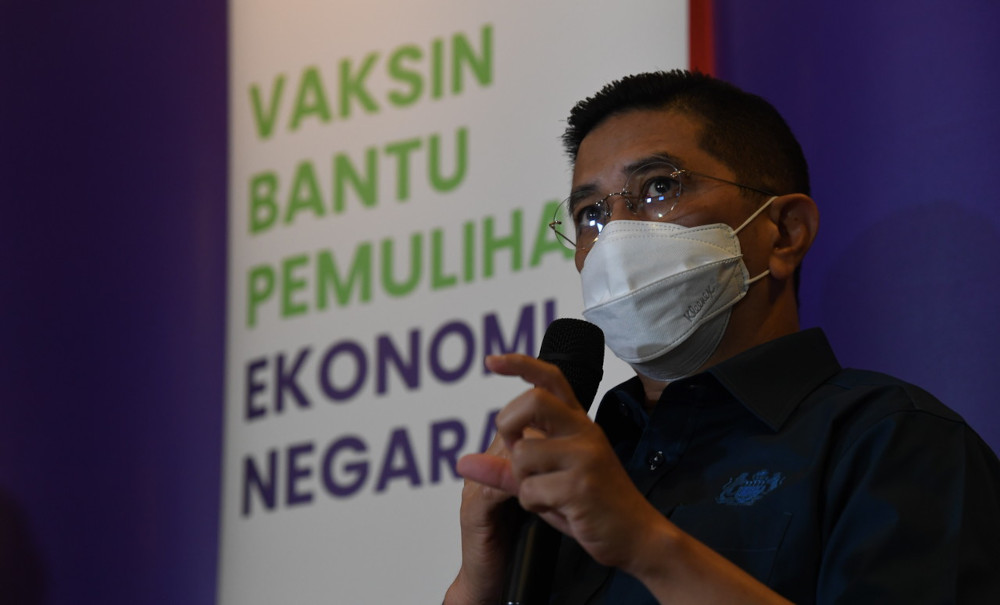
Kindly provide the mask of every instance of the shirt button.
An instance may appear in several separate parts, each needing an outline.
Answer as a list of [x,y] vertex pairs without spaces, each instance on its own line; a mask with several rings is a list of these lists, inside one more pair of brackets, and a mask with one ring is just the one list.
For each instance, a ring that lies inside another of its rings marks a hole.
[[662,465],[665,460],[665,457],[662,451],[657,451],[650,455],[648,459],[649,468],[652,472]]

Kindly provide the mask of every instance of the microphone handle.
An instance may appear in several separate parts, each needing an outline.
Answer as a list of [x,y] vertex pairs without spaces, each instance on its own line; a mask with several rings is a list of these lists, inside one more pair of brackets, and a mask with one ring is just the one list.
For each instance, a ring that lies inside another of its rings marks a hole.
[[[526,512],[518,505],[523,517],[506,574],[500,605],[547,605],[550,599],[550,592],[562,535],[538,516]],[[562,318],[552,322],[546,330],[538,358],[554,365],[560,370],[573,390],[575,397],[586,411],[592,403],[603,374],[604,335],[597,326],[578,319]]]
[[525,513],[525,517],[520,526],[508,570],[500,605],[545,605],[548,601],[562,534],[534,513]]

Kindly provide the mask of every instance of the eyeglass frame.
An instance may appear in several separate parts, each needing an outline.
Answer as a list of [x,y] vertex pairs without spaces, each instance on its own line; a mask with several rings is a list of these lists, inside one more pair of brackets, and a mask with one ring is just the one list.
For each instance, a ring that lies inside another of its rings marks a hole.
[[[704,178],[731,185],[767,196],[778,196],[772,192],[692,170],[679,168],[671,161],[664,159],[655,159],[643,163],[633,169],[626,178],[622,190],[617,192],[612,192],[599,200],[595,205],[603,205],[606,209],[605,218],[610,218],[612,211],[611,205],[606,201],[610,198],[617,196],[624,200],[626,206],[632,214],[638,215],[638,210],[641,206],[637,202],[642,198],[633,194],[626,189],[633,176],[643,170],[647,169],[651,166],[662,164],[674,170],[666,177],[676,181],[678,185],[678,191],[672,197],[677,200],[684,191],[684,184],[680,177],[687,176]],[[558,219],[559,211],[557,207],[557,216],[547,225],[556,235],[557,239],[573,250],[586,251],[597,241],[597,237],[584,249],[557,228],[564,223]],[[559,207],[566,205],[568,209],[572,211],[572,194],[559,203]],[[643,204],[649,204],[653,196],[646,196]],[[677,202],[667,212],[672,212]]]

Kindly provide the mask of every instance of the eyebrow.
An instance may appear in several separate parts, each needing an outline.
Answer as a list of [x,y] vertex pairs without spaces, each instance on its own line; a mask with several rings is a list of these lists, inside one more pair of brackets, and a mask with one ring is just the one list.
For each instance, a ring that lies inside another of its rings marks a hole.
[[[651,154],[630,163],[624,166],[621,174],[626,178],[649,164],[664,162],[668,163],[679,169],[682,162],[679,158],[665,151]],[[570,210],[572,211],[580,200],[598,191],[598,189],[595,183],[586,183],[572,190],[568,199],[569,201]]]
[[655,163],[667,163],[679,169],[682,162],[678,157],[674,156],[667,152],[663,152],[650,155],[635,161],[627,165],[623,169],[624,175],[630,175],[648,165]]

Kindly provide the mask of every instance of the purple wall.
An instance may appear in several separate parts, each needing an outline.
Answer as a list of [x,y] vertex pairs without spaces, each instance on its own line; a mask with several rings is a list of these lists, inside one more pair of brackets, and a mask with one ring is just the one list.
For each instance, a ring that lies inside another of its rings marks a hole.
[[1000,271],[996,264],[1000,225],[1000,86],[995,67],[1000,54],[1000,4],[970,0],[883,2],[850,0],[834,3],[716,0],[716,43],[719,75],[772,101],[787,118],[810,159],[814,196],[821,208],[821,231],[804,269],[802,292],[803,324],[824,326],[843,364],[888,372],[922,386],[961,413],[997,452],[1000,448],[1000,407],[989,383],[1000,368]]
[[[42,585],[49,604],[213,603],[217,550],[224,333],[226,165],[226,3],[182,0],[157,6],[120,0],[83,3],[5,3],[0,10],[0,201],[0,543],[0,582],[15,577],[21,591],[4,593],[5,603],[35,603]],[[1000,360],[1000,325],[994,311],[1000,288],[993,244],[1000,241],[1000,169],[1000,85],[989,68],[1000,54],[1000,5],[982,2],[841,2],[826,10],[800,2],[716,0],[720,74],[773,100],[798,132],[813,166],[814,194],[823,211],[822,234],[806,267],[803,289],[804,324],[825,326],[845,364],[888,371],[926,387],[965,415],[996,449],[1000,446],[1000,415],[986,388]]]
[[0,603],[35,603],[42,584],[47,603],[156,604],[207,604],[215,601],[224,335],[226,176],[226,4],[220,1],[118,2],[5,2],[0,9],[0,198],[0,585]]

